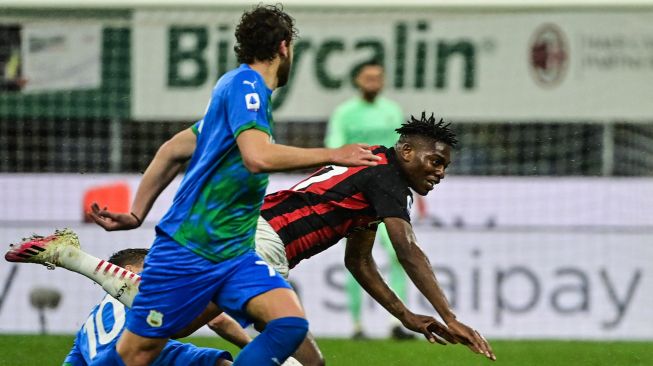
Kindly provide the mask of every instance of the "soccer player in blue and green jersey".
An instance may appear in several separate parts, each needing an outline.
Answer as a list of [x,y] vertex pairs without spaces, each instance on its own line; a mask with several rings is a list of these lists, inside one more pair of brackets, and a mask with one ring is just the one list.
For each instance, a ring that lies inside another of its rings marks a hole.
[[[270,108],[270,97],[273,90],[286,84],[292,61],[292,42],[296,35],[294,20],[279,7],[260,5],[244,13],[236,30],[236,52],[241,66],[221,77],[214,89],[204,117],[194,128],[184,132],[181,137],[198,141],[188,169],[169,211],[156,227],[156,238],[146,259],[140,290],[127,317],[126,328],[116,346],[96,358],[94,365],[146,365],[154,360],[170,337],[186,328],[211,302],[243,321],[254,321],[266,324],[265,330],[241,351],[233,365],[279,365],[290,356],[305,338],[308,328],[303,310],[295,294],[285,280],[256,255],[253,240],[260,208],[268,181],[266,172],[333,164],[349,166],[375,165],[378,160],[365,144],[351,144],[338,149],[303,149],[274,144],[272,138],[273,123]],[[176,160],[155,158],[149,167],[166,173],[162,176],[149,176],[141,182],[130,214],[112,215],[103,226],[108,230],[130,229],[140,225],[159,193],[181,169],[181,162],[161,168],[162,161]],[[156,155],[184,154],[164,144]]]

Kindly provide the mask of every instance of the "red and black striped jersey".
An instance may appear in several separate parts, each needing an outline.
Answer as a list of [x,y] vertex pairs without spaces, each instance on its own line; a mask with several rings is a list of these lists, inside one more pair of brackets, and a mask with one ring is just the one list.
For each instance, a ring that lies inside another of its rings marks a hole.
[[371,152],[382,158],[377,166],[350,167],[326,166],[288,190],[283,190],[266,196],[261,211],[261,215],[277,233],[285,245],[287,259],[291,268],[300,261],[327,249],[355,230],[370,228],[375,229],[377,224],[385,217],[398,217],[410,222],[409,207],[412,202],[412,195],[407,181],[396,160],[394,149],[376,145]]

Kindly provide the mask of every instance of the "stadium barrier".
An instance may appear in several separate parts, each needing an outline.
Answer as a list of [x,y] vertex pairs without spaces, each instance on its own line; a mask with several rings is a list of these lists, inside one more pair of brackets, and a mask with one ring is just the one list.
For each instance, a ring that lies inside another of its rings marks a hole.
[[[650,264],[653,260],[653,227],[650,220],[653,215],[653,181],[644,178],[618,179],[588,178],[492,178],[458,177],[447,179],[427,197],[430,217],[414,222],[419,242],[431,260],[442,285],[460,318],[479,328],[486,336],[497,338],[653,339],[652,311],[649,305],[653,299]],[[127,247],[149,247],[153,237],[153,223],[162,215],[172,198],[178,179],[163,194],[142,228],[127,232],[107,233],[93,224],[81,224],[82,196],[88,187],[120,181],[135,188],[140,177],[132,175],[0,175],[0,193],[12,192],[9,203],[15,210],[0,210],[0,242],[14,242],[31,233],[48,233],[56,227],[70,227],[79,232],[83,247],[97,256],[107,257],[114,251]],[[102,290],[80,276],[61,270],[50,271],[34,265],[20,265],[12,283],[8,284],[12,266],[6,263],[0,267],[0,288],[5,288],[0,318],[1,332],[36,332],[39,326],[37,313],[29,307],[28,293],[33,287],[46,286],[61,290],[63,297],[59,308],[48,313],[49,328],[54,332],[73,332],[84,319],[84,315],[101,296]],[[306,307],[313,332],[319,336],[347,336],[351,333],[344,288],[343,247],[342,243],[299,265],[290,274]],[[364,323],[372,336],[386,336],[389,326],[387,312],[368,298],[365,302]],[[432,309],[411,286],[408,304],[416,312],[433,314]],[[288,188],[299,180],[299,176],[273,175],[270,190]],[[383,270],[387,261],[383,252],[374,254]],[[46,198],[53,203],[43,206]]]

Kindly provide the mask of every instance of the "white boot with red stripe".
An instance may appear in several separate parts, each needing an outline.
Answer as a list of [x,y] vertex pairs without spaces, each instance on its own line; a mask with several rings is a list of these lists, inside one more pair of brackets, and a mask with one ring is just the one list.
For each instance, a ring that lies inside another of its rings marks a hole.
[[58,230],[52,235],[46,237],[35,235],[18,244],[12,244],[10,249],[5,255],[5,259],[10,262],[43,264],[50,269],[61,267],[79,273],[89,278],[102,286],[105,291],[125,305],[131,307],[134,298],[138,290],[138,285],[140,281],[140,276],[123,268],[88,254],[82,251],[77,235],[71,229]]

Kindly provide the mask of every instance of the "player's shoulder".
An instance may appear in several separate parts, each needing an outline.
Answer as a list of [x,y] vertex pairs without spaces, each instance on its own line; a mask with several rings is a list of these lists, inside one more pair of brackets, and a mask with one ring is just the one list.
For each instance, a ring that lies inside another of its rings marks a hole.
[[364,174],[368,174],[372,173],[375,174],[380,171],[384,171],[389,169],[393,169],[389,162],[391,158],[389,154],[391,150],[383,145],[376,145],[371,147],[371,153],[380,158],[380,159],[375,166],[367,166],[360,170]]
[[375,179],[382,177],[384,182],[396,181],[395,183],[404,183],[400,178],[402,174],[401,174],[394,148],[385,147],[381,145],[376,146],[372,146],[372,153],[381,158],[377,165],[366,167],[364,175],[365,174],[372,177]]
[[395,110],[396,111],[400,112],[402,111],[401,107],[399,103],[393,100],[383,96],[379,96],[378,98],[382,105],[387,109]]
[[258,81],[260,77],[260,74],[256,71],[248,67],[242,66],[233,70],[233,80],[236,81],[250,80],[251,81]]
[[347,112],[351,110],[356,109],[360,106],[360,98],[358,97],[353,97],[346,100],[340,104],[336,107],[336,111],[345,112]]
[[371,145],[371,150],[374,155],[383,155],[382,157],[386,155],[388,151],[388,148],[382,145],[373,145],[372,147]]
[[218,81],[216,85],[216,90],[228,90],[234,88],[243,88],[243,90],[257,90],[263,85],[259,85],[263,82],[259,74],[254,70],[244,65],[231,70],[224,74]]
[[258,90],[261,88],[265,87],[264,82],[260,74],[256,71],[248,67],[242,66],[237,69],[236,68],[231,80],[231,84],[235,87],[242,87],[247,89]]

